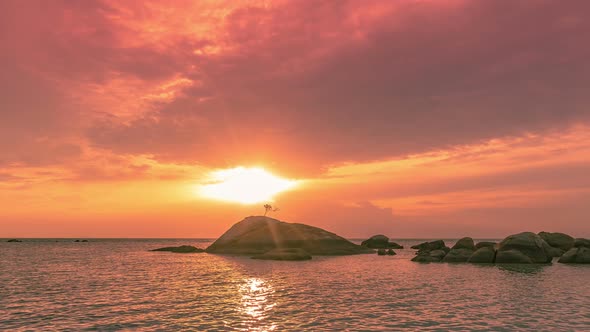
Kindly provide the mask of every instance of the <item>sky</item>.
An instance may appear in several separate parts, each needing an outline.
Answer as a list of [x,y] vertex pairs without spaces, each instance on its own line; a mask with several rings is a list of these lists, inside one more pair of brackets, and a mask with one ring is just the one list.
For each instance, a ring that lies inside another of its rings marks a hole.
[[[271,217],[321,227],[347,237],[365,237],[381,233],[396,238],[500,237],[523,231],[562,231],[577,237],[590,236],[590,40],[590,1],[469,1],[453,0],[363,1],[80,1],[0,0],[0,237],[216,237],[245,216],[264,214],[263,202],[247,204],[203,196],[202,187],[216,183],[215,174],[241,167],[262,169],[295,184],[267,200],[279,209]],[[247,181],[238,191],[246,196],[260,186]]]

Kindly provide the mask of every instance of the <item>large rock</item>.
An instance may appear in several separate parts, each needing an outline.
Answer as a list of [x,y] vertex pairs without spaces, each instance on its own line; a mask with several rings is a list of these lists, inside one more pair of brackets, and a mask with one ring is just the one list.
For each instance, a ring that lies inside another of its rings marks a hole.
[[553,233],[547,232],[540,232],[538,235],[550,245],[551,247],[558,248],[564,251],[567,251],[573,247],[575,242],[574,238],[566,234],[557,232]]
[[[496,259],[496,263],[530,263],[550,263],[553,257],[550,252],[551,250],[550,246],[537,234],[530,232],[525,232],[517,234],[511,235],[506,238],[499,244]],[[520,252],[523,255],[519,255],[514,252]],[[525,259],[520,256],[526,256],[529,259]]]
[[483,246],[478,249],[469,257],[468,262],[471,263],[494,263],[495,259],[496,253],[493,247],[487,246]]
[[149,250],[152,251],[161,251],[177,253],[197,253],[204,252],[204,250],[203,249],[188,245],[181,245],[183,246],[171,247],[166,247],[155,249]]
[[485,247],[496,248],[497,244],[496,242],[480,241],[482,242],[478,242],[475,247],[478,249]]
[[573,248],[566,252],[558,261],[559,263],[563,263],[586,264],[590,264],[590,248],[584,247],[577,248]]
[[445,246],[445,244],[443,240],[435,240],[437,241],[425,242],[421,243],[417,245],[412,246],[411,248],[413,249],[417,249],[423,251],[430,251],[439,249],[443,249]]
[[574,242],[574,247],[578,248],[583,247],[590,248],[590,239],[580,238],[576,238]]
[[252,259],[269,260],[295,261],[308,260],[312,259],[312,256],[308,252],[303,249],[299,248],[275,248],[263,254],[257,255],[251,257]]
[[497,253],[495,262],[499,264],[511,263],[526,264],[530,264],[534,263],[531,258],[520,251],[512,249],[511,250],[499,251]]
[[464,248],[453,248],[444,256],[443,261],[444,262],[449,262],[447,263],[456,262],[467,262],[474,252],[475,251],[470,249]]
[[469,237],[464,237],[456,242],[456,244],[450,249],[467,249],[473,251],[475,250],[475,245],[473,239]]
[[345,255],[369,253],[374,253],[373,250],[353,243],[335,234],[319,228],[303,224],[283,222],[266,216],[251,216],[235,224],[218,239],[205,250],[210,253],[245,255],[254,255],[263,254],[275,248],[300,248],[312,255]]

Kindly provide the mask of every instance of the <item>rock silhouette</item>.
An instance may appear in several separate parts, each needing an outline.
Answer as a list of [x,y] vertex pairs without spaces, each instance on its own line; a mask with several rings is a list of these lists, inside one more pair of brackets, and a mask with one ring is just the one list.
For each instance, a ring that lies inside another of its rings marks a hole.
[[345,255],[369,253],[374,253],[373,250],[353,243],[335,234],[319,228],[303,224],[283,222],[266,216],[250,216],[235,224],[218,239],[205,250],[210,253],[242,255],[260,255],[277,248],[300,248],[312,255]]
[[553,233],[547,232],[540,232],[538,235],[546,242],[552,247],[561,249],[563,251],[567,251],[573,247],[575,242],[574,238],[566,234],[557,232]]
[[269,260],[273,260],[294,261],[309,260],[313,258],[308,252],[303,249],[299,248],[275,248],[265,253],[258,255],[252,256],[251,259]]
[[187,245],[181,245],[183,246],[171,247],[166,247],[155,249],[149,250],[152,251],[161,251],[177,253],[197,253],[204,252],[204,250],[193,246]]

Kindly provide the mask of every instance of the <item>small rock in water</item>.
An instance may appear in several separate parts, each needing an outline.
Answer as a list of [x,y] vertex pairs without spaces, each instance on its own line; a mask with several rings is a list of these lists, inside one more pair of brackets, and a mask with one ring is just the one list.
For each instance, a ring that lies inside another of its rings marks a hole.
[[380,255],[386,255],[387,253],[388,252],[384,249],[378,249],[377,254]]
[[387,251],[387,255],[396,255],[396,254],[393,249],[388,249]]
[[171,247],[167,247],[149,250],[152,251],[163,251],[177,253],[197,253],[204,252],[204,249],[201,249],[193,246],[187,245],[181,245],[183,246]]
[[22,240],[14,239],[11,239],[7,240],[7,242],[22,242]]

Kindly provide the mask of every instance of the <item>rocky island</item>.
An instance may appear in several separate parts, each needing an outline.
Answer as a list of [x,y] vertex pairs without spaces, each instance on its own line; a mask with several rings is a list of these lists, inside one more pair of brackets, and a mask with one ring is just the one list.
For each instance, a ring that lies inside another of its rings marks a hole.
[[298,223],[291,223],[285,222],[265,216],[250,216],[235,224],[204,251],[210,253],[240,255],[250,255],[254,258],[284,260],[305,259],[309,256],[318,255],[348,255],[374,253],[372,249],[355,244],[344,238],[320,228]]

